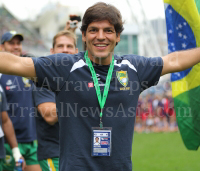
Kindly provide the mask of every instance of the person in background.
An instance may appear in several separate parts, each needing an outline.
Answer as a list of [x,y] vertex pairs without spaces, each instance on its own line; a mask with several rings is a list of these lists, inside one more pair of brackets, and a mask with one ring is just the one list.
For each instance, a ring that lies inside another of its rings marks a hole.
[[[33,82],[25,77],[10,75],[0,74],[0,83],[6,95],[7,100],[9,107],[8,114],[13,124],[18,143],[18,146],[22,155],[25,158],[27,166],[24,171],[41,171],[37,158],[37,151],[36,132],[35,119],[32,115],[34,112],[34,107],[32,97],[32,86]],[[1,47],[3,51],[8,52],[14,55],[21,56],[22,54],[22,42],[24,38],[22,34],[20,34],[15,31],[8,31],[2,35],[1,40]],[[3,166],[3,171],[13,171],[15,164],[11,149],[7,142],[5,144],[7,158],[5,160]]]
[[[37,134],[38,144],[38,150],[37,152],[39,163],[42,169],[42,171],[59,171],[59,126],[56,107],[56,100],[55,93],[54,93],[49,90],[45,88],[36,88],[36,90],[33,89],[33,98],[34,104],[37,108],[36,123]],[[59,32],[54,36],[53,40],[52,47],[50,50],[51,54],[63,53],[70,54],[74,54],[78,52],[78,50],[76,47],[76,40],[77,42],[76,35],[73,33],[75,32],[75,28],[70,29],[70,22],[72,21],[68,21],[65,30]]]
[[4,143],[4,135],[6,139],[12,150],[12,154],[13,154],[16,165],[18,163],[20,159],[23,159],[22,169],[24,170],[26,166],[26,163],[19,150],[18,145],[15,134],[14,130],[13,125],[9,117],[7,112],[8,108],[5,94],[1,86],[0,87],[0,171],[3,171],[3,161],[6,156],[5,154]]

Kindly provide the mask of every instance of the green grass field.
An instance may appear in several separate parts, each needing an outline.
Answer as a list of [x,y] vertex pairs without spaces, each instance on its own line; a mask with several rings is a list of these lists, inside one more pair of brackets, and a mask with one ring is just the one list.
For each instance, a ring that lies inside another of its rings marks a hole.
[[187,150],[183,143],[179,133],[175,133],[156,133],[144,134],[146,133],[141,134],[135,133],[134,137],[134,141],[132,151],[133,170],[136,171],[200,171],[200,148],[196,151],[191,151]]

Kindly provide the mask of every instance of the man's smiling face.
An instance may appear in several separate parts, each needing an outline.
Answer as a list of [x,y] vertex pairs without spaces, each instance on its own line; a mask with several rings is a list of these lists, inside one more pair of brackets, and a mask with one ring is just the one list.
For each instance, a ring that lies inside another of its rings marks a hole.
[[114,25],[110,24],[107,20],[102,20],[104,21],[99,21],[90,23],[87,28],[86,33],[82,33],[82,38],[84,42],[86,42],[88,53],[89,58],[94,62],[99,63],[105,65],[109,65],[113,54],[116,43],[120,41],[120,34],[117,34],[115,30]]

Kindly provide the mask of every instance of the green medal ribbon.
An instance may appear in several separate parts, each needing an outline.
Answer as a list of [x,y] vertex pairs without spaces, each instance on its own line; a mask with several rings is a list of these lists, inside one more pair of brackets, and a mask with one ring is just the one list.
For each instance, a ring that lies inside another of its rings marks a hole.
[[111,80],[114,67],[114,56],[112,56],[112,60],[110,65],[106,79],[105,88],[104,86],[103,98],[100,91],[100,88],[96,74],[96,73],[93,66],[91,61],[88,56],[88,51],[86,51],[84,57],[89,68],[92,75],[93,80],[96,91],[97,96],[101,111],[100,114],[100,128],[103,128],[102,118],[103,114],[103,109],[107,98]]

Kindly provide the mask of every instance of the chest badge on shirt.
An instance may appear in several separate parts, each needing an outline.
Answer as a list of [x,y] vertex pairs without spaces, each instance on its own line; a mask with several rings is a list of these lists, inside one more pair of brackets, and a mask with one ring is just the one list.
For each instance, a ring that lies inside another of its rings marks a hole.
[[12,80],[8,80],[6,83],[7,86],[8,84],[8,86],[12,85]]
[[22,77],[22,80],[25,85],[23,86],[28,87],[32,86],[31,85],[29,82],[30,80],[24,77]]
[[17,87],[16,86],[15,84],[14,86],[12,80],[8,79],[10,80],[7,80],[6,85],[6,90],[11,90]]
[[125,86],[119,89],[121,90],[130,90],[130,87],[127,87],[128,83],[129,80],[127,71],[117,71],[116,74],[118,80],[121,84],[121,85]]

